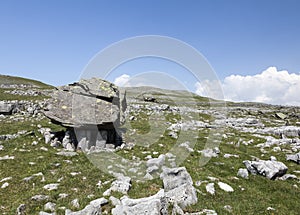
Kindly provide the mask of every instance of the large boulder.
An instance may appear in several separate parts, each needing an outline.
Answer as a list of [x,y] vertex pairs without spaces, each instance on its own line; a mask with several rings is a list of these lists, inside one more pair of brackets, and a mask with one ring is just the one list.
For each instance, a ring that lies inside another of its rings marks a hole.
[[[69,134],[69,139],[64,138],[64,148],[73,148],[72,145],[82,150],[99,149],[105,148],[109,144],[116,146],[121,145],[122,141],[121,135],[115,129],[125,122],[126,98],[126,92],[120,92],[117,86],[107,81],[97,78],[86,79],[88,80],[83,79],[78,82],[64,86],[59,87],[53,91],[52,96],[47,107],[44,111],[44,114],[55,123],[67,127]],[[76,141],[70,142],[70,137],[75,136]]]
[[282,176],[287,172],[288,168],[284,163],[278,161],[270,160],[265,160],[251,161],[247,160],[243,162],[249,172],[255,175],[258,174],[266,177],[272,180],[277,179],[275,178],[280,177]]
[[119,115],[123,114],[126,109],[126,96],[121,93],[115,85],[107,81],[97,78],[93,78],[89,79],[82,79],[78,82],[64,86],[58,87],[53,93],[47,109],[44,112],[46,116],[55,122],[70,127],[78,127],[90,125],[105,126],[111,125],[113,123],[117,125],[123,123],[119,120],[124,118]]

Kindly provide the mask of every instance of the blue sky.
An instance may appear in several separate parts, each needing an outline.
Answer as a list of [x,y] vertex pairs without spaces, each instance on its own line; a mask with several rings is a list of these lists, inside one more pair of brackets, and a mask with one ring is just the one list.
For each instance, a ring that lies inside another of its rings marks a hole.
[[137,1],[128,0],[124,1],[75,1],[71,0],[31,1],[1,0],[0,5],[0,73],[27,77],[37,79],[55,85],[61,85],[78,80],[84,67],[95,54],[109,45],[122,39],[140,35],[161,35],[173,37],[183,41],[194,47],[206,57],[220,78],[224,79],[232,74],[245,76],[258,74],[272,66],[276,66],[278,70],[287,70],[291,73],[300,74],[300,1],[282,1],[270,0],[255,1],[209,0],[181,1],[159,0]]

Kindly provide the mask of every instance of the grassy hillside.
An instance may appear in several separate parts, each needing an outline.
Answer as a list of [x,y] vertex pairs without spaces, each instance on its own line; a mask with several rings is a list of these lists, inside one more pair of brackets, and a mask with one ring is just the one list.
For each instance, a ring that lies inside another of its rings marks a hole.
[[[187,139],[195,141],[195,145],[184,161],[180,166],[185,166],[191,176],[197,191],[198,203],[185,209],[185,212],[197,212],[207,209],[215,210],[219,214],[299,214],[300,206],[297,202],[300,194],[300,167],[295,163],[286,161],[286,153],[293,153],[289,144],[280,146],[281,150],[275,151],[272,145],[263,151],[258,145],[266,142],[267,135],[281,140],[279,136],[263,134],[247,131],[228,125],[223,130],[206,127],[197,128]],[[84,208],[91,200],[102,197],[104,192],[109,188],[114,178],[92,164],[85,154],[79,151],[73,158],[55,154],[63,148],[54,148],[45,143],[44,137],[38,131],[40,127],[50,128],[54,131],[59,131],[65,128],[53,124],[47,119],[41,116],[25,116],[17,115],[0,117],[0,135],[15,134],[20,131],[27,130],[13,139],[0,140],[0,158],[7,156],[15,158],[0,160],[0,214],[15,214],[17,207],[21,204],[26,204],[26,214],[37,214],[44,209],[44,205],[48,202],[56,203],[56,214],[60,215],[65,214],[65,207],[74,211]],[[202,97],[182,91],[174,91],[145,87],[127,89],[129,113],[128,118],[133,117],[125,136],[125,140],[137,144],[131,149],[123,149],[114,153],[129,161],[145,161],[150,156],[155,158],[162,154],[168,153],[174,146],[182,143],[180,138],[176,139],[170,136],[167,127],[178,122],[192,122],[196,121],[213,125],[215,120],[218,116],[218,110],[210,106],[209,102],[216,103],[220,102]],[[257,104],[230,103],[227,112],[227,117],[237,119],[255,118],[267,127],[283,127],[289,119],[290,125],[299,126],[300,108],[283,107]],[[243,161],[255,158],[267,160],[274,155],[280,161],[288,166],[288,173],[294,174],[299,178],[285,181],[277,180],[270,180],[260,175],[249,175],[249,180],[237,176],[238,168],[245,168]],[[127,195],[131,198],[140,198],[152,195],[162,188],[162,181],[158,178],[144,182],[132,180],[132,186]],[[204,149],[210,135],[220,139],[220,154],[216,157],[211,158],[205,166],[199,165],[202,155],[200,151]],[[22,84],[27,83],[47,89],[52,87],[41,83],[21,78],[1,76],[1,83]],[[157,107],[164,104],[168,104],[172,107],[182,106],[196,111],[186,117],[184,112],[157,111]],[[220,181],[229,184],[235,191],[229,193],[222,190],[216,184]],[[161,134],[154,138],[151,132],[155,123],[162,125]],[[143,94],[151,94],[157,99],[157,103],[143,101]],[[58,190],[48,191],[42,187],[51,183],[59,183]],[[212,195],[205,190],[208,183],[215,183],[216,194]],[[47,195],[49,200],[35,201],[30,198],[37,194]],[[107,214],[111,214],[111,210],[114,206],[110,202],[101,208]],[[279,119],[274,115],[279,111],[287,115],[287,120]],[[12,99],[14,95],[0,92],[0,98]],[[71,203],[74,199],[78,199],[80,205],[77,209]],[[112,192],[113,197],[121,198],[124,194]],[[144,140],[153,142],[150,146],[144,146]],[[178,136],[185,135],[185,131],[178,131]],[[107,158],[112,164],[123,165]],[[63,193],[68,194],[65,198],[61,198]],[[25,99],[30,97],[23,96],[19,99]],[[1,188],[7,182],[9,186]],[[141,105],[136,108],[130,108],[137,105]],[[155,118],[155,113],[160,116]],[[233,157],[225,156],[229,154]]]

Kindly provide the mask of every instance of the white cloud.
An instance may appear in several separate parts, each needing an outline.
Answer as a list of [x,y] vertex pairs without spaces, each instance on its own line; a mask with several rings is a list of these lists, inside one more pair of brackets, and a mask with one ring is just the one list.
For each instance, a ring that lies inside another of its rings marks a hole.
[[[223,90],[225,99],[232,101],[244,101],[261,102],[273,104],[292,105],[300,105],[300,98],[299,94],[300,90],[300,74],[290,74],[286,71],[278,71],[275,67],[271,67],[259,74],[251,76],[247,76],[233,75],[226,77],[221,83]],[[196,82],[196,93],[200,95],[213,97],[219,99],[222,97],[216,95],[214,91],[214,85],[216,85],[216,82],[208,81]]]
[[129,87],[129,83],[128,83],[130,79],[130,76],[126,74],[124,74],[120,76],[116,78],[115,77],[114,84],[121,87]]

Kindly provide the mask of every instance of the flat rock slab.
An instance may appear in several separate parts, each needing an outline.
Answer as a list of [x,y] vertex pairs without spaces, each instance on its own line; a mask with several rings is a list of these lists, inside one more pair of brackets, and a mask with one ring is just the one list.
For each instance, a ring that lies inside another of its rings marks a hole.
[[266,160],[252,161],[247,160],[243,162],[249,172],[255,175],[258,174],[266,177],[272,180],[277,179],[275,178],[280,177],[282,176],[287,172],[288,168],[284,163],[277,161]]

